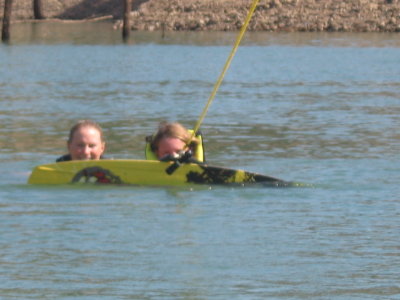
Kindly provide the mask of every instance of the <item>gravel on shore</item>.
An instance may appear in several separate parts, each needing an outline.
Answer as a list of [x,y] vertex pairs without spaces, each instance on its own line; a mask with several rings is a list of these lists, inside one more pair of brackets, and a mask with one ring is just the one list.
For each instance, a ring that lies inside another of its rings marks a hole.
[[[272,31],[277,32],[312,31],[367,32],[400,32],[400,0],[260,0],[259,4],[249,25],[248,31]],[[133,10],[131,14],[131,30],[156,31],[160,30],[171,31],[236,31],[242,26],[251,4],[252,0],[133,0]],[[64,20],[90,20],[108,17],[114,20],[116,28],[120,28],[122,23],[123,0],[42,0],[42,11],[45,18],[56,18]],[[32,0],[13,1],[12,20],[28,20],[33,18]],[[0,0],[0,7],[4,8],[4,0]]]

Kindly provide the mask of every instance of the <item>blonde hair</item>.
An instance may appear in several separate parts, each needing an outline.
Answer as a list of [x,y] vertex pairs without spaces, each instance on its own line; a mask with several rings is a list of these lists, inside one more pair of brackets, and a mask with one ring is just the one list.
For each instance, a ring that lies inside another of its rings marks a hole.
[[157,152],[160,141],[164,138],[175,138],[179,139],[185,143],[189,147],[193,150],[197,148],[196,147],[200,142],[198,138],[192,136],[189,132],[184,126],[177,122],[170,123],[168,122],[161,122],[159,125],[158,130],[155,135],[151,138],[150,145],[153,152]]
[[72,127],[70,130],[68,141],[68,143],[71,143],[74,135],[76,131],[84,127],[90,127],[96,129],[100,134],[101,141],[104,142],[103,131],[100,125],[97,123],[91,120],[80,120],[73,126]]

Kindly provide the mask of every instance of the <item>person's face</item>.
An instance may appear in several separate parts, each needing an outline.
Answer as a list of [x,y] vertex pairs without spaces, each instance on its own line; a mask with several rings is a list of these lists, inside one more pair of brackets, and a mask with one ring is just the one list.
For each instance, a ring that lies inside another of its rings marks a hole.
[[68,149],[71,156],[72,160],[98,160],[104,151],[105,147],[104,143],[101,139],[100,132],[96,129],[92,127],[82,127],[74,132],[72,139],[68,144]]
[[160,159],[166,156],[167,155],[173,155],[178,154],[178,153],[186,148],[186,143],[181,140],[177,138],[173,138],[167,137],[162,139],[161,139],[159,143],[157,153],[156,153],[158,158]]

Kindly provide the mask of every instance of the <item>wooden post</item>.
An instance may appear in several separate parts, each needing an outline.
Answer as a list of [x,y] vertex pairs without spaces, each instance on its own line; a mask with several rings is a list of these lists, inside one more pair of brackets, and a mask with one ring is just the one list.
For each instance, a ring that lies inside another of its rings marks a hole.
[[123,23],[122,36],[124,41],[126,41],[129,37],[131,29],[130,26],[130,15],[132,8],[132,0],[124,0]]
[[10,22],[11,16],[12,0],[5,0],[4,5],[4,13],[2,29],[2,41],[4,42],[8,42],[10,38]]
[[40,0],[33,0],[33,5],[34,19],[41,20],[39,19],[44,19],[42,12],[42,1]]

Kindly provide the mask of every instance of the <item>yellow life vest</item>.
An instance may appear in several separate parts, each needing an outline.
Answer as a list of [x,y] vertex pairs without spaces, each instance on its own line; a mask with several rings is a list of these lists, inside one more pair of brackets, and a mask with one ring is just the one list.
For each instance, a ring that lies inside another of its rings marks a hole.
[[[194,150],[193,158],[200,162],[205,162],[205,155],[204,150],[203,141],[201,133],[197,133],[195,136],[199,141],[199,142]],[[156,154],[151,148],[151,142],[146,139],[145,156],[146,160],[159,160]],[[194,130],[188,130],[189,133],[192,134]]]

